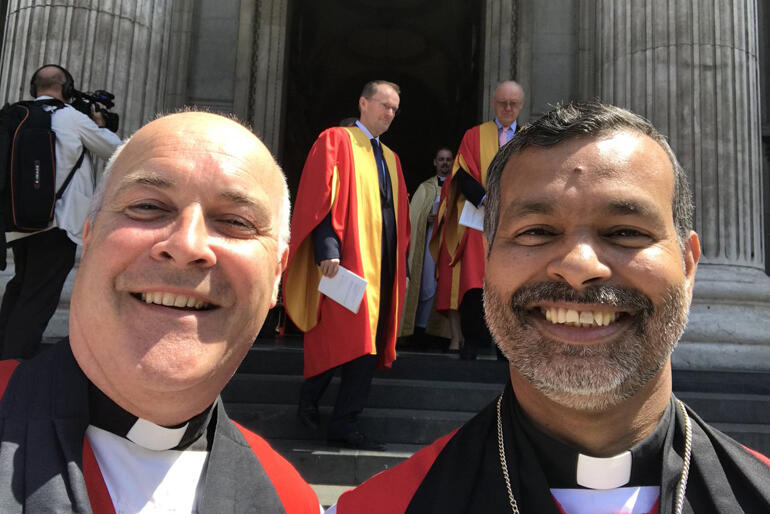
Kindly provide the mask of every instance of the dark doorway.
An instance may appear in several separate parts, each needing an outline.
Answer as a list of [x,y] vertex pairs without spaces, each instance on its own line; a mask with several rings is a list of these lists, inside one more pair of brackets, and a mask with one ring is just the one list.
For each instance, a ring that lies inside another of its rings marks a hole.
[[289,179],[291,190],[295,192],[306,155],[318,134],[327,127],[334,126],[343,118],[357,115],[357,103],[363,85],[371,79],[383,79],[398,83],[402,89],[400,113],[382,139],[400,155],[409,192],[414,191],[419,183],[433,174],[432,160],[437,148],[443,144],[455,150],[465,130],[479,122],[481,90],[481,2],[461,0],[294,0],[290,5],[288,75],[281,161]]

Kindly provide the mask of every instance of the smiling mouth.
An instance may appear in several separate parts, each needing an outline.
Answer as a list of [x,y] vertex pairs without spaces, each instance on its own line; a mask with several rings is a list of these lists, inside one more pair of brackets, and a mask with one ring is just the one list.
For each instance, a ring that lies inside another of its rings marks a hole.
[[583,310],[548,307],[538,307],[539,311],[546,320],[553,324],[584,328],[608,326],[628,316],[626,312],[615,312],[595,310]]
[[199,311],[206,310],[210,310],[216,308],[217,306],[203,301],[194,297],[186,295],[180,295],[167,292],[144,292],[140,293],[130,293],[133,297],[148,304],[155,304],[178,309]]

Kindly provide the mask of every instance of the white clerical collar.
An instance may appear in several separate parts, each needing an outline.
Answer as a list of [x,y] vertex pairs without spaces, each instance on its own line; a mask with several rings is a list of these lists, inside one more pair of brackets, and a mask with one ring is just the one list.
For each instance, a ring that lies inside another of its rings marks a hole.
[[200,446],[207,447],[208,443],[206,436],[209,424],[212,420],[215,403],[204,411],[179,425],[171,427],[160,426],[148,420],[140,418],[122,408],[91,383],[89,385],[89,421],[91,425],[126,439],[146,449],[157,451],[176,449],[181,450],[189,448],[194,445],[196,448]]
[[126,434],[125,437],[134,443],[147,449],[156,451],[167,450],[177,447],[180,443],[187,430],[189,423],[186,423],[181,426],[173,428],[169,428],[158,425],[138,417],[133,425]]
[[632,465],[632,454],[629,450],[612,457],[602,458],[594,457],[583,454],[578,454],[576,474],[576,480],[578,485],[592,489],[613,489],[625,485],[630,481]]

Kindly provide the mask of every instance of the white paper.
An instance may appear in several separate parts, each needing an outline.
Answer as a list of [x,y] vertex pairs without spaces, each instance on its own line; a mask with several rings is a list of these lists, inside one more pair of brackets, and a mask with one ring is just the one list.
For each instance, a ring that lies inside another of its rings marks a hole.
[[337,274],[332,278],[322,276],[318,286],[318,291],[322,293],[328,297],[354,313],[358,313],[365,289],[367,284],[366,280],[340,265]]
[[459,220],[459,224],[476,230],[483,231],[484,213],[484,205],[477,209],[470,201],[466,200]]

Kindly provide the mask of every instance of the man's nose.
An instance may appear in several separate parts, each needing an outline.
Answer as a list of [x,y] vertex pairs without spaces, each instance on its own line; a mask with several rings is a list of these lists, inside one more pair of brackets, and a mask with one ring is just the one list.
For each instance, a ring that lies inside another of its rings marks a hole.
[[611,268],[602,258],[595,241],[591,239],[583,239],[572,241],[565,241],[563,249],[547,264],[547,272],[550,279],[566,281],[574,290],[580,290],[586,287],[608,280],[612,274]]
[[195,204],[187,207],[181,211],[173,224],[170,228],[170,232],[153,246],[151,253],[153,257],[159,260],[171,261],[175,265],[181,267],[192,265],[206,267],[213,266],[216,262],[216,255],[210,245],[210,239],[205,217],[200,205]]

